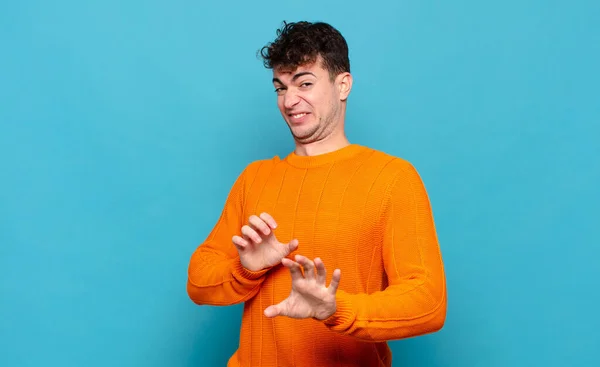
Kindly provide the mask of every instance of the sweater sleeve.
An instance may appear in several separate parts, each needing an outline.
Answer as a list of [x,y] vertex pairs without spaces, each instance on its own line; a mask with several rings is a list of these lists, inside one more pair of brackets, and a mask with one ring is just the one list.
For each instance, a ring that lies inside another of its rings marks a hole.
[[233,236],[240,233],[243,225],[243,211],[246,182],[250,179],[248,166],[236,180],[230,191],[219,219],[204,242],[197,247],[191,256],[188,268],[187,291],[189,297],[195,304],[220,305],[231,305],[244,302],[256,295],[263,281],[268,269],[254,272],[246,269],[241,265],[237,251],[232,241]]
[[411,164],[407,162],[388,190],[382,217],[384,232],[382,247],[385,270],[389,285],[383,290],[368,294],[351,294],[338,289],[336,299],[337,311],[323,322],[332,330],[364,340],[374,342],[412,337],[434,332],[440,330],[445,322],[446,312],[446,284],[441,253],[438,243],[432,212],[425,188],[417,172]]

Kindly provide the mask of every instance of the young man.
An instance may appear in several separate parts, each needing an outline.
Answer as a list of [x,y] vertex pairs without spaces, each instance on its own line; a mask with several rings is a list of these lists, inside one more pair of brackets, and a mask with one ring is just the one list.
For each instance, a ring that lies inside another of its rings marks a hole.
[[234,183],[220,218],[206,240],[193,253],[189,264],[187,290],[190,297],[196,304],[229,305],[245,302],[239,348],[229,361],[229,366],[391,366],[391,352],[386,341],[432,333],[442,328],[446,315],[446,293],[445,276],[431,208],[425,188],[415,168],[407,161],[367,147],[350,143],[343,132],[346,104],[352,85],[346,41],[336,29],[325,23],[297,22],[284,25],[277,33],[277,39],[261,50],[265,66],[272,69],[278,107],[295,141],[295,150],[282,159],[275,157],[250,163]]

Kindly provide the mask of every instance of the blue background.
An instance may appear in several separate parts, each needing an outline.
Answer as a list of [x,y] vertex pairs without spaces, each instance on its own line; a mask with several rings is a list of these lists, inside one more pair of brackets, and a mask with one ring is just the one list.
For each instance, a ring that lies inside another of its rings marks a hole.
[[242,307],[197,307],[187,297],[185,286],[188,258],[214,225],[233,181],[251,160],[287,155],[294,145],[277,109],[270,74],[256,57],[257,50],[272,38],[283,20],[324,20],[339,28],[349,41],[354,82],[347,118],[350,141],[380,149],[412,161],[422,175],[431,198],[447,272],[449,298],[447,322],[442,332],[392,343],[395,366],[600,366],[599,336],[600,222],[600,1],[401,1],[206,2],[196,1],[3,1],[0,7],[0,366],[223,366],[237,346]]

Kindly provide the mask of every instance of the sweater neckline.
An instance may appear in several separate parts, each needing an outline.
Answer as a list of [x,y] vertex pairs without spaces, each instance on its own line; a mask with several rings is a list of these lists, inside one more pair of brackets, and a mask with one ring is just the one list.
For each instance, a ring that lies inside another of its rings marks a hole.
[[308,168],[315,167],[347,159],[354,156],[364,150],[366,148],[358,144],[350,144],[334,151],[312,156],[308,156],[298,155],[293,151],[285,157],[284,161],[285,161],[291,165],[300,168]]

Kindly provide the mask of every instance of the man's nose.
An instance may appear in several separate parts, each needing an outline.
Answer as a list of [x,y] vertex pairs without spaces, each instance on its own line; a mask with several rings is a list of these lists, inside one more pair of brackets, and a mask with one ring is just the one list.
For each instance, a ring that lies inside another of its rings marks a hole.
[[290,109],[294,107],[300,100],[299,96],[295,93],[293,91],[287,90],[284,96],[284,106],[286,109]]

